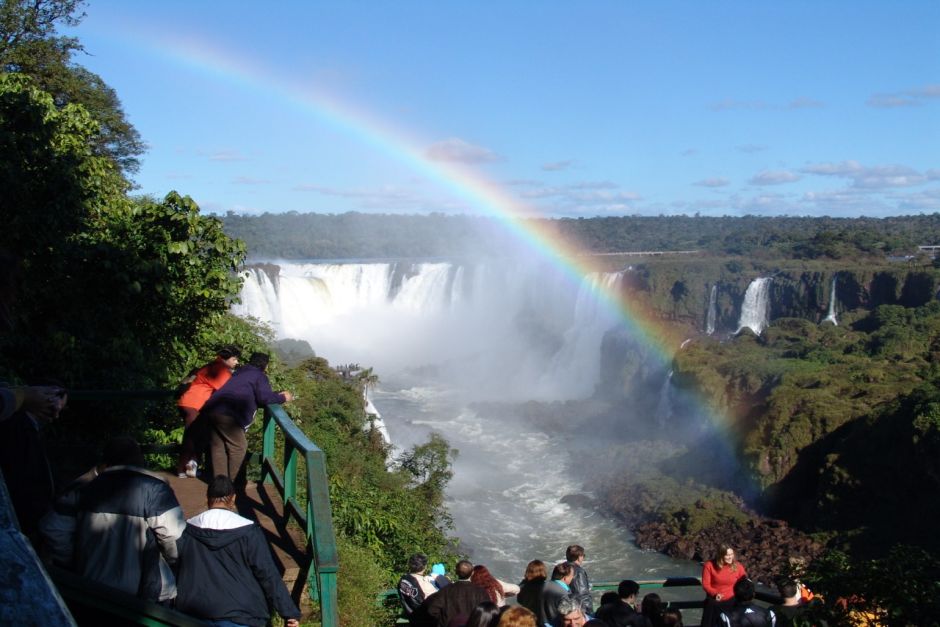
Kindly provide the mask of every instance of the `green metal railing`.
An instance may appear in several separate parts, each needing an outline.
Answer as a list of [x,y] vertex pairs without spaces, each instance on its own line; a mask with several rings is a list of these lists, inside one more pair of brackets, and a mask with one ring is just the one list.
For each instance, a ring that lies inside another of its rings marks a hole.
[[[262,455],[262,482],[275,485],[284,502],[284,515],[286,519],[293,518],[305,532],[308,545],[311,551],[311,561],[307,581],[310,598],[320,603],[322,627],[338,627],[337,584],[338,559],[331,512],[325,454],[294,424],[280,405],[269,405],[264,411]],[[303,501],[298,498],[298,465],[302,455],[306,472],[306,488]],[[278,467],[276,457],[276,437],[278,428],[283,434],[284,441],[283,460],[283,471]]]
[[[684,616],[684,624],[690,627],[698,625],[699,613],[704,606],[704,593],[699,577],[675,577],[659,580],[638,580],[640,591],[638,603],[644,594],[654,591],[661,593],[664,608],[677,609],[692,612],[692,616]],[[599,599],[604,592],[617,591],[620,581],[598,581],[591,584],[595,610],[599,605]],[[766,586],[758,585],[755,598],[767,605],[779,604],[783,600]],[[378,595],[377,604],[386,605],[397,600],[397,589],[388,589]],[[407,619],[399,619],[398,624],[408,624]],[[506,600],[511,604],[515,604],[515,599],[511,597]]]

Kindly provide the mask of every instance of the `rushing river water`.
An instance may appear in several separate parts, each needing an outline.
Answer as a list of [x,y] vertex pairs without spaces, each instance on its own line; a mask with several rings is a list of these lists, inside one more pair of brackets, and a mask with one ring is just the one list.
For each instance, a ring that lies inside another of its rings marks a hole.
[[483,563],[501,580],[519,581],[529,560],[540,559],[550,564],[563,559],[566,545],[579,543],[586,548],[586,567],[593,580],[658,579],[674,576],[699,576],[700,565],[635,547],[631,533],[610,519],[595,512],[565,504],[561,500],[565,495],[586,493],[573,469],[580,461],[569,454],[571,436],[546,433],[533,424],[520,421],[489,405],[479,409],[466,405],[454,391],[401,377],[386,377],[373,397],[387,425],[393,445],[403,450],[424,441],[432,430],[446,437],[453,448],[459,449],[453,478],[447,490],[446,504],[454,519],[461,548],[476,563]]

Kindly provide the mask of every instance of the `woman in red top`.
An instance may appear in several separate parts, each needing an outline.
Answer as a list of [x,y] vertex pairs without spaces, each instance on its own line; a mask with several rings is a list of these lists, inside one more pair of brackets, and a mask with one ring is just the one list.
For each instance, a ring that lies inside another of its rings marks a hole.
[[734,549],[727,545],[721,545],[715,558],[705,563],[702,576],[702,583],[706,596],[702,619],[702,627],[711,627],[719,623],[719,616],[722,611],[730,610],[734,603],[733,587],[736,582],[747,575],[744,565],[736,561]]
[[198,426],[192,426],[198,415],[199,411],[212,394],[221,387],[231,378],[232,372],[239,362],[240,350],[236,347],[232,346],[220,349],[215,360],[198,369],[192,376],[191,382],[176,404],[185,424],[181,453],[177,466],[178,476],[196,477],[198,465],[196,460],[200,437]]

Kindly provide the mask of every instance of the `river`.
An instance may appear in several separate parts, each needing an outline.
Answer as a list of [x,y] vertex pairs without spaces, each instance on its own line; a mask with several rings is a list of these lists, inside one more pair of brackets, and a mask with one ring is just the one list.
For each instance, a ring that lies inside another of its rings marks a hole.
[[570,494],[588,494],[573,469],[580,461],[567,452],[573,448],[570,435],[548,433],[531,422],[521,421],[505,406],[467,404],[456,391],[411,377],[390,375],[372,395],[382,413],[393,444],[403,450],[426,440],[432,430],[442,434],[459,453],[454,464],[454,476],[446,491],[446,504],[453,517],[461,549],[476,563],[485,564],[498,578],[513,582],[520,580],[529,560],[540,559],[550,564],[563,559],[568,544],[580,544],[586,548],[586,567],[593,580],[656,579],[678,576],[698,576],[702,570],[699,564],[636,548],[632,534],[613,520],[598,513],[563,503],[561,498]]

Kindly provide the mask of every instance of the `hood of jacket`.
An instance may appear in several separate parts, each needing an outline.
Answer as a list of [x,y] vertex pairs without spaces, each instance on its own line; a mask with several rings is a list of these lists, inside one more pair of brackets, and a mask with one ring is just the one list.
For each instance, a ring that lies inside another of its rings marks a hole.
[[211,509],[189,520],[184,533],[194,540],[199,542],[211,550],[220,550],[248,535],[254,527],[254,523],[232,512],[222,509]]

